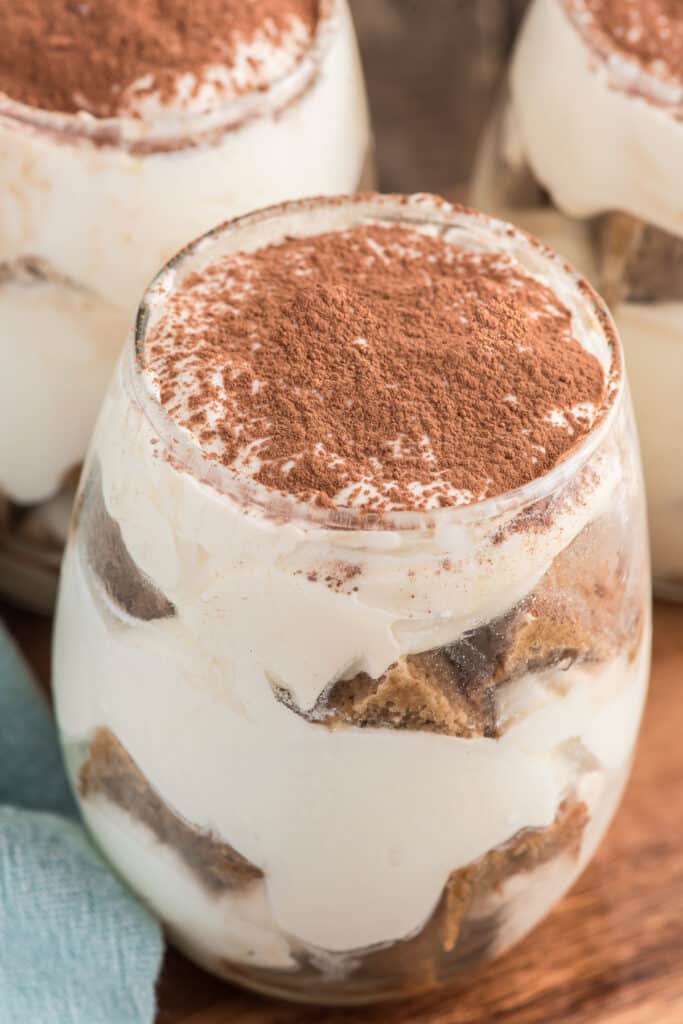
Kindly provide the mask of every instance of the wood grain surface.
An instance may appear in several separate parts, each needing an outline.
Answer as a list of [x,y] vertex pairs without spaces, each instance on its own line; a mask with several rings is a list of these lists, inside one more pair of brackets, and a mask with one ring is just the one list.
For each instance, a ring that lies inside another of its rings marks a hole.
[[[167,955],[159,988],[159,1024],[468,1024],[683,1024],[683,608],[661,605],[656,608],[653,669],[651,689],[633,775],[617,818],[595,861],[551,916],[512,952],[456,989],[407,1003],[352,1010],[299,1007],[251,995],[209,977],[171,950]],[[46,621],[1,608],[1,613],[45,682],[48,670],[50,626]]]

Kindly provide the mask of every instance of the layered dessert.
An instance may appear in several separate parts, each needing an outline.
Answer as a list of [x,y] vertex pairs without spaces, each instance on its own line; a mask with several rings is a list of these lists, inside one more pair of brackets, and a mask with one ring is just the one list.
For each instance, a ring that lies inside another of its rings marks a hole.
[[683,159],[683,7],[673,0],[647,0],[641,4],[622,0],[534,0],[518,40],[505,95],[484,139],[474,177],[473,201],[485,209],[511,219],[556,246],[590,276],[612,306],[624,345],[643,451],[656,590],[661,596],[683,599],[683,458],[679,441],[683,433],[683,410],[677,393],[683,376],[683,215],[680,202],[680,169]]
[[57,713],[73,783],[94,838],[122,875],[162,918],[173,941],[208,969],[262,990],[301,999],[353,1003],[423,991],[499,954],[543,916],[585,866],[611,819],[627,776],[646,686],[649,656],[649,572],[638,456],[615,329],[589,285],[548,250],[508,225],[429,197],[367,196],[286,204],[236,221],[205,237],[168,265],[149,288],[106,399],[87,461],[62,576],[54,651]]
[[158,0],[62,3],[55,0],[30,0],[20,6],[0,0],[3,41],[0,53],[0,361],[0,432],[7,442],[0,447],[0,589],[46,609],[51,604],[76,474],[108,379],[143,289],[160,265],[188,241],[221,220],[282,199],[355,190],[370,173],[367,109],[353,30],[344,0],[264,0],[254,5],[225,0],[162,3]]

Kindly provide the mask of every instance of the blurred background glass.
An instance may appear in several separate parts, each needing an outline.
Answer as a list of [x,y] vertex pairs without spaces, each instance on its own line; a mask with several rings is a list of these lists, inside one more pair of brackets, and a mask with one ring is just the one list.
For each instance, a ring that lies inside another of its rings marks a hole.
[[486,118],[527,0],[351,0],[362,52],[375,134],[380,188],[390,191],[452,191],[468,179],[481,126]]

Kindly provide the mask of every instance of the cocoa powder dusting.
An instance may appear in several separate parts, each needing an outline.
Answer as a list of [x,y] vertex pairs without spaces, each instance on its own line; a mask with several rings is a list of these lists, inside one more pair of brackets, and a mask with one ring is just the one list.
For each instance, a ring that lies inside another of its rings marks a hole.
[[307,238],[292,238],[250,254],[226,257],[187,279],[171,299],[145,347],[144,363],[169,414],[196,437],[210,457],[272,489],[325,505],[362,506],[369,510],[427,509],[472,502],[508,491],[546,473],[583,439],[605,408],[606,386],[602,366],[573,336],[571,314],[550,289],[502,252],[469,252],[431,234],[396,225],[369,224]]
[[603,52],[616,51],[627,57],[636,59],[648,72],[661,79],[683,83],[683,0],[565,0],[569,11],[590,28],[596,37],[594,41]]
[[175,91],[180,76],[190,72],[194,77],[193,97],[205,83],[228,89],[230,95],[268,85],[268,71],[253,52],[248,59],[249,71],[243,68],[218,84],[211,71],[217,66],[232,69],[241,46],[257,39],[274,49],[284,43],[289,48],[292,61],[298,60],[312,40],[319,16],[319,0],[134,0],[21,0],[0,0],[0,21],[3,30],[0,51],[0,90],[12,99],[43,109],[71,113],[86,111],[102,118],[135,112],[133,99],[155,92],[163,103],[180,100]]

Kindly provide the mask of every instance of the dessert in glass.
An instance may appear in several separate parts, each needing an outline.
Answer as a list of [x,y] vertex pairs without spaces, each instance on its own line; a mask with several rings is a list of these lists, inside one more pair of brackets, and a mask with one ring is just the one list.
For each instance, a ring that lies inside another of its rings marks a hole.
[[0,0],[3,42],[0,52],[0,358],[4,369],[0,381],[0,591],[37,608],[50,609],[78,471],[104,391],[141,294],[154,273],[180,247],[221,220],[285,199],[355,190],[371,181],[368,118],[361,70],[346,0],[264,0],[258,4],[195,0],[190,4],[34,0],[20,6]]
[[86,463],[61,578],[54,663],[57,715],[69,769],[88,827],[108,859],[162,919],[173,942],[210,971],[265,992],[315,1002],[360,1003],[427,990],[501,953],[553,906],[590,859],[617,806],[629,769],[647,683],[649,659],[649,567],[638,451],[616,332],[592,287],[543,246],[511,226],[431,197],[369,196],[286,203],[225,224],[178,254],[151,284],[106,398]]
[[683,405],[678,397],[683,376],[683,208],[680,201],[683,148],[683,6],[663,0],[634,3],[623,0],[534,0],[517,42],[505,94],[485,135],[474,175],[472,201],[482,208],[515,221],[566,254],[593,282],[611,305],[624,346],[643,452],[656,594],[683,601]]

